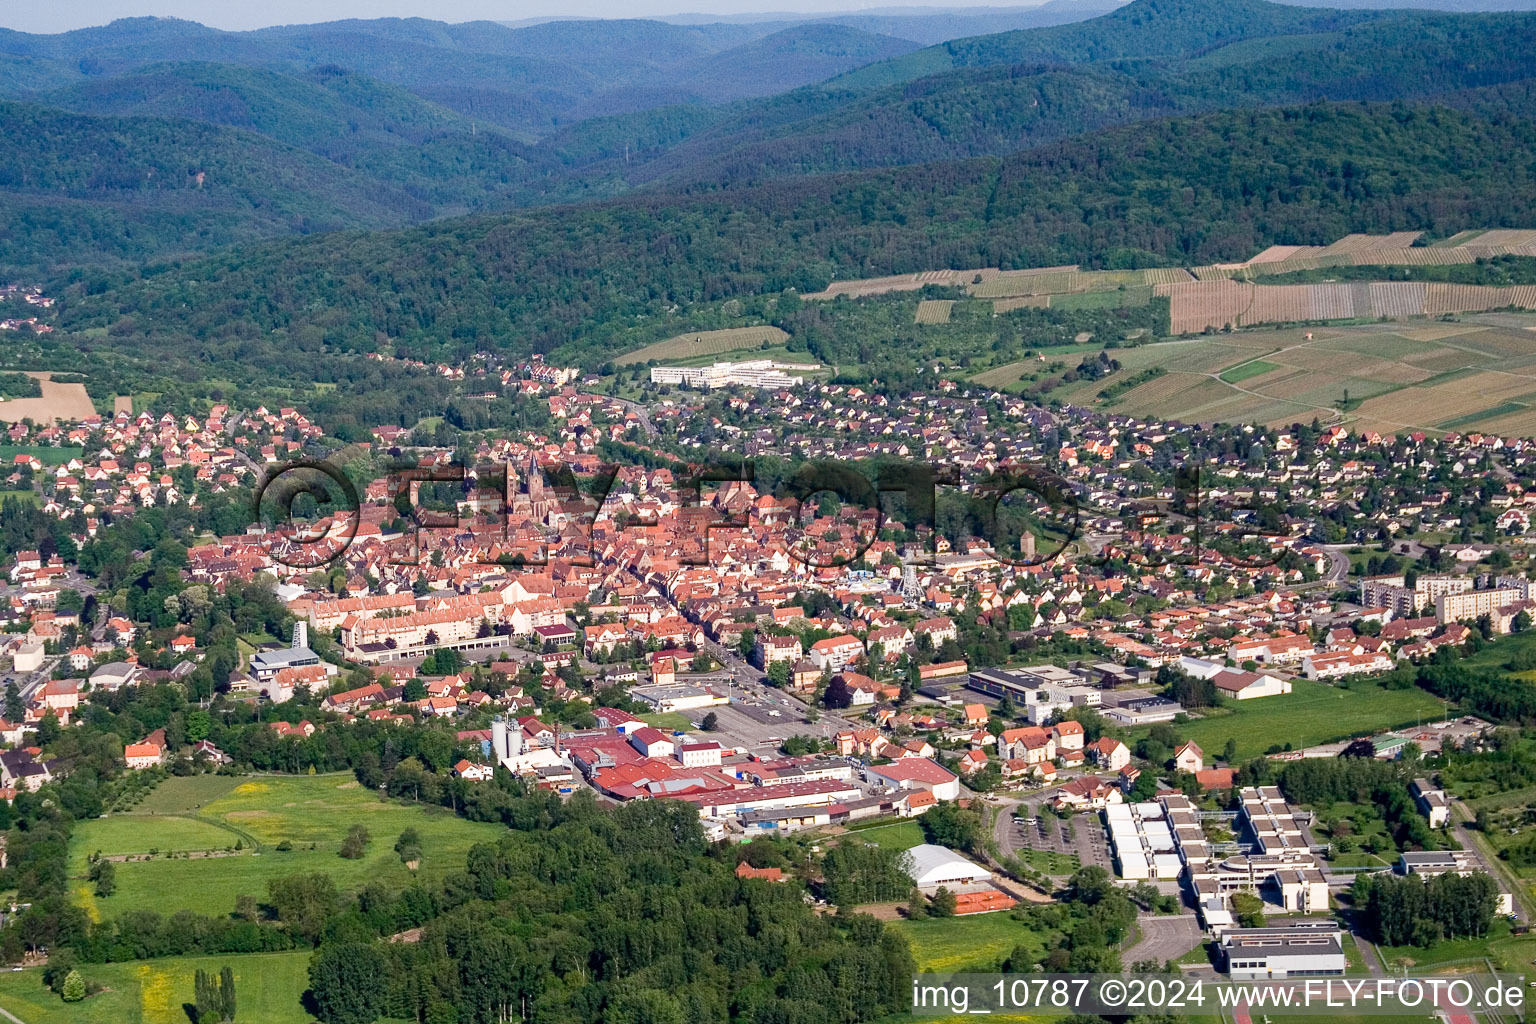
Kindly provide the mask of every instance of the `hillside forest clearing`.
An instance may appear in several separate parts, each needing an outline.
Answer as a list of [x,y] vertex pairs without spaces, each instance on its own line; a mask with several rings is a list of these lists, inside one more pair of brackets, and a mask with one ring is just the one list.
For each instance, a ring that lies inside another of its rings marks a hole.
[[[316,870],[331,876],[343,891],[373,880],[404,886],[414,874],[392,849],[398,836],[411,826],[420,832],[423,855],[419,872],[433,879],[461,869],[469,846],[495,837],[496,827],[460,819],[444,809],[381,799],[344,774],[226,780],[234,784],[218,794],[197,776],[167,778],[137,809],[79,823],[70,841],[70,891],[93,918],[111,917],[137,909],[169,914],[184,908],[206,913],[228,913],[241,893],[264,899],[268,880]],[[86,877],[89,856],[124,858],[117,865],[115,894],[96,898]],[[361,824],[372,838],[363,857],[349,860],[338,853],[349,828]]]
[[34,398],[18,398],[0,401],[0,421],[14,424],[28,418],[38,423],[49,424],[59,421],[81,420],[95,413],[94,405],[83,383],[65,383],[52,381],[52,372],[28,372],[39,381],[43,396]]
[[759,326],[692,332],[679,335],[626,354],[615,362],[621,365],[658,360],[682,360],[704,355],[716,355],[743,349],[749,350],[777,346],[787,340],[788,335],[776,326]]

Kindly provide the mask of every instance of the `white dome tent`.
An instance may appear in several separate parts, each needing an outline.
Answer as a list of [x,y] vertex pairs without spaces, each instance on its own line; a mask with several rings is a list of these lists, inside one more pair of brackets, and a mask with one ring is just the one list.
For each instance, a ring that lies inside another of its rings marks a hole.
[[924,843],[907,850],[906,870],[919,889],[989,882],[993,874],[987,869],[964,858],[945,847]]

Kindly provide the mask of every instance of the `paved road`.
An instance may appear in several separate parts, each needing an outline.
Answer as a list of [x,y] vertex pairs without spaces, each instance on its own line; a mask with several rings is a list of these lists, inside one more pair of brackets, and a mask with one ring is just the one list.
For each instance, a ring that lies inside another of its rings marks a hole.
[[1387,971],[1376,946],[1362,935],[1356,933],[1355,936],[1357,948],[1361,956],[1363,964],[1371,975],[1381,977],[1386,975]]
[[863,726],[832,711],[821,709],[816,723],[808,724],[797,720],[806,718],[811,706],[795,694],[768,685],[762,672],[741,657],[739,652],[722,646],[712,641],[706,641],[705,646],[712,656],[724,666],[724,672],[719,674],[719,683],[727,681],[735,696],[746,697],[782,710],[787,724],[793,724],[799,727],[784,735],[797,731],[830,738],[840,731],[857,729]]
[[238,428],[246,415],[242,412],[238,412],[225,422],[225,432],[231,443],[230,447],[235,453],[237,458],[249,469],[253,472],[258,480],[266,473],[265,468],[260,466],[243,451],[234,445],[234,439],[237,435]]
[[625,399],[609,396],[604,396],[624,407],[627,410],[635,413],[643,430],[648,438],[655,438],[659,433],[650,420],[648,406]]
[[1343,582],[1349,574],[1350,566],[1350,561],[1345,552],[1348,548],[1358,546],[1351,544],[1347,545],[1324,545],[1324,551],[1330,562],[1330,567],[1322,582],[1336,586]]
[[1138,961],[1151,960],[1159,963],[1177,959],[1199,946],[1204,936],[1197,919],[1193,914],[1171,916],[1139,917],[1137,923],[1141,934],[1135,943],[1122,951],[1122,963],[1128,966]]
[[1487,855],[1485,843],[1480,834],[1475,834],[1466,825],[1474,816],[1469,807],[1459,799],[1453,799],[1450,808],[1451,830],[1463,849],[1473,854],[1480,862],[1487,873],[1513,894],[1516,909],[1525,922],[1536,922],[1536,910],[1533,906],[1527,885],[1512,874],[1505,862]]

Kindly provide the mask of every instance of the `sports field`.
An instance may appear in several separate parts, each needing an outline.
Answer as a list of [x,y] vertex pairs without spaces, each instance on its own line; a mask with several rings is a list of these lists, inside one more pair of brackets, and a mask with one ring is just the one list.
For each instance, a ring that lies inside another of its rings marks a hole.
[[[434,879],[462,869],[469,847],[495,838],[501,830],[495,826],[465,821],[443,808],[385,800],[361,788],[349,774],[242,779],[211,776],[169,778],[133,811],[80,823],[74,830],[70,850],[71,892],[94,920],[144,908],[168,914],[184,908],[211,914],[231,912],[240,893],[264,897],[269,879],[316,870],[331,875],[344,890],[374,879],[403,886],[411,876],[392,847],[406,827],[416,827],[422,838],[421,874]],[[116,871],[116,893],[98,899],[86,877],[89,856],[141,856],[158,850],[152,859],[120,861]],[[373,839],[363,859],[340,858],[340,844],[352,824],[364,825]],[[229,784],[222,793],[208,780]],[[171,850],[195,856],[167,856]],[[276,849],[286,841],[292,849]]]
[[313,1019],[302,1007],[301,998],[308,985],[307,974],[310,950],[292,952],[205,957],[177,957],[138,962],[83,965],[81,976],[105,989],[79,1003],[66,1004],[43,985],[41,969],[0,972],[0,1007],[27,1024],[188,1024],[189,1017],[183,1005],[193,1003],[195,970],[202,969],[216,973],[228,964],[234,972],[239,1024],[305,1024]]
[[845,841],[852,840],[875,844],[883,848],[905,850],[923,844],[927,841],[919,824],[915,820],[907,819],[896,823],[881,825],[873,828],[852,830],[841,838]]
[[1348,689],[1297,678],[1291,694],[1227,703],[1232,712],[1195,720],[1174,728],[1183,739],[1195,741],[1210,756],[1217,756],[1229,738],[1236,740],[1238,761],[1264,754],[1272,745],[1289,743],[1294,750],[1353,736],[1441,718],[1446,708],[1441,701],[1421,689],[1388,690],[1366,682],[1356,682]]

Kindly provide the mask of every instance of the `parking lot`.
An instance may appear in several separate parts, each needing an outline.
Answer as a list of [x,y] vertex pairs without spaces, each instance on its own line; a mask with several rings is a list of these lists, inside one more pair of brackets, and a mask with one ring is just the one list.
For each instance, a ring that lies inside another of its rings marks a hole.
[[[1112,862],[1104,829],[1096,814],[1081,814],[1066,822],[1049,815],[1021,819],[1012,818],[1007,822],[1004,846],[1017,854],[1030,850],[1066,856],[1076,856],[1082,866],[1097,865],[1113,872]],[[1049,874],[1065,877],[1072,872],[1064,864]]]
[[788,736],[809,731],[803,717],[794,714],[786,708],[773,708],[782,712],[777,716],[770,715],[768,706],[753,702],[740,701],[730,705],[719,705],[690,710],[684,713],[697,729],[707,715],[714,713],[717,722],[718,738],[729,744],[744,747],[761,756],[768,756]]

